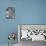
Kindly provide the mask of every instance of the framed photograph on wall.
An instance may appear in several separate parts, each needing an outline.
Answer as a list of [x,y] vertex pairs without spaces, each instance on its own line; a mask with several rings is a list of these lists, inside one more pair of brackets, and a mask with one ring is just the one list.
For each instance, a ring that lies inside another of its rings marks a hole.
[[15,19],[15,8],[13,7],[10,7],[6,8],[6,19]]
[[18,26],[18,39],[19,37],[18,41],[20,42],[21,40],[25,40],[38,41],[46,41],[46,25],[43,24],[43,25],[34,24],[36,25],[32,24],[21,24],[19,25]]

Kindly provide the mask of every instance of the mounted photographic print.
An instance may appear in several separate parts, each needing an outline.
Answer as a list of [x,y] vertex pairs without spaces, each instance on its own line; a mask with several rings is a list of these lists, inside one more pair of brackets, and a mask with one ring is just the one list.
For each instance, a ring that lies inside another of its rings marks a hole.
[[[24,25],[18,25],[18,28],[19,32],[17,33],[21,33],[20,34],[19,40],[20,38],[19,42],[21,40],[25,40],[38,41],[46,41],[46,25],[33,25],[29,24],[31,25],[27,24],[29,25],[26,24]],[[19,28],[20,28],[20,29],[19,30]]]
[[6,19],[15,19],[15,8],[13,7],[10,7],[6,8]]

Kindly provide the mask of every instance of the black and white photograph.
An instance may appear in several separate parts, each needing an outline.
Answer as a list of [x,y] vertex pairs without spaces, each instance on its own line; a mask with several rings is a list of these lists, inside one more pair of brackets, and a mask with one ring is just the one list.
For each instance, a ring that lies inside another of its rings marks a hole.
[[[19,36],[18,34],[20,46],[40,46],[46,43],[46,25],[37,25],[25,24],[22,24],[18,25],[18,32]],[[40,43],[41,43],[41,44],[40,45]]]

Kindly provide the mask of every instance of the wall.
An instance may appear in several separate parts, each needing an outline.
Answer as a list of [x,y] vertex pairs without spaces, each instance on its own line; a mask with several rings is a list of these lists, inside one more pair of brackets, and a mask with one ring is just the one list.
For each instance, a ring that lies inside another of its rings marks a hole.
[[18,21],[19,19],[18,23],[21,24],[46,24],[46,0],[16,0],[16,14],[18,18],[19,16]]
[[[10,6],[13,7],[17,8],[16,7],[16,0],[0,0],[0,44],[3,44],[8,43],[8,34],[11,32],[16,32],[17,34],[17,23],[16,19],[8,19],[4,18],[6,17],[6,8]],[[16,41],[17,43],[17,40]]]
[[[11,32],[18,32],[17,29],[17,24],[46,24],[46,0],[0,0],[0,44],[3,43],[8,43],[8,41],[7,37],[10,31]],[[16,9],[16,19],[10,19],[10,20],[5,18],[5,10],[8,6],[12,6],[16,8],[15,11]]]

